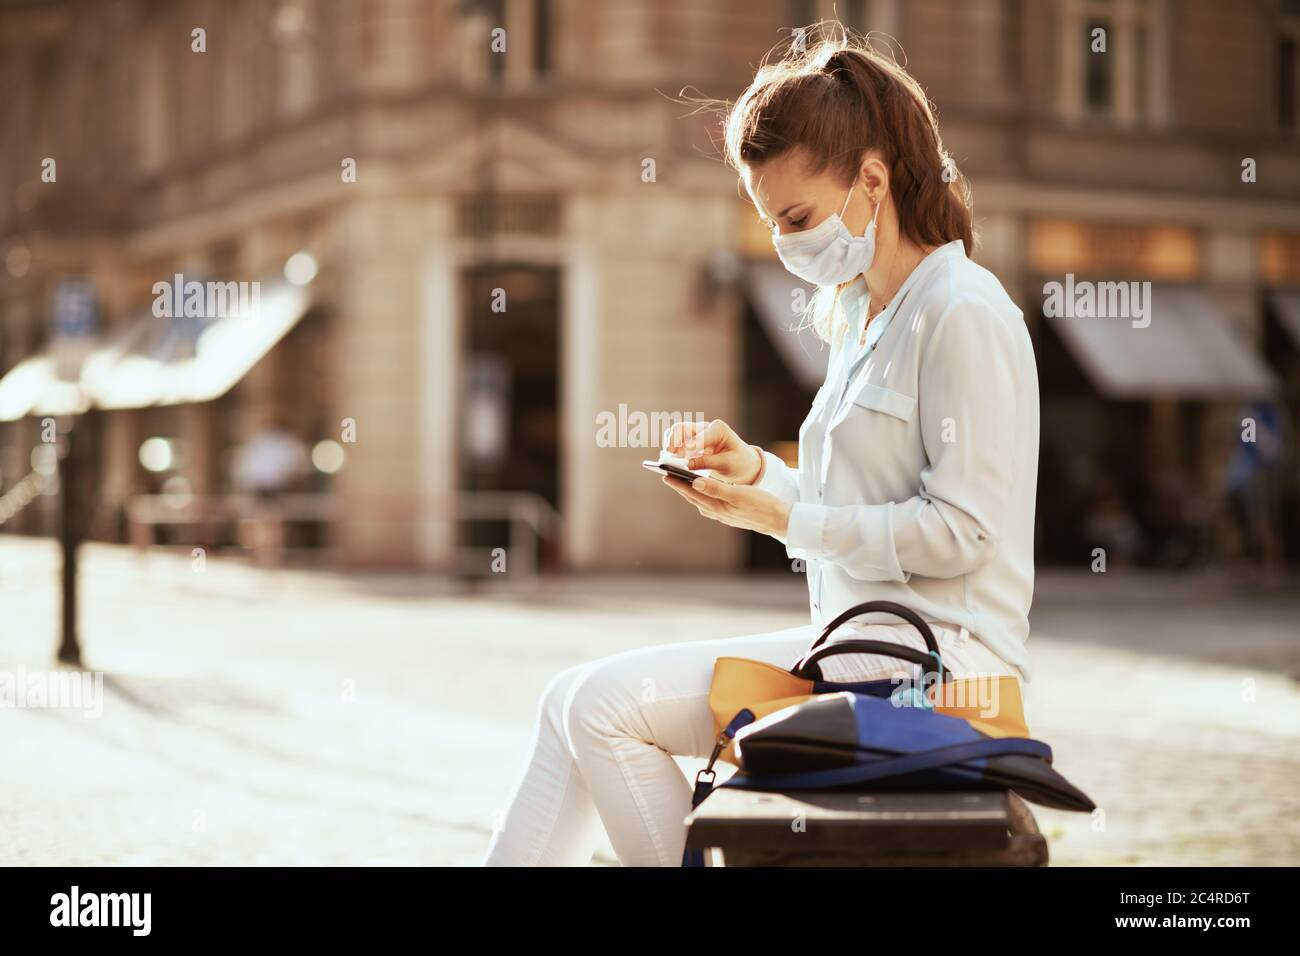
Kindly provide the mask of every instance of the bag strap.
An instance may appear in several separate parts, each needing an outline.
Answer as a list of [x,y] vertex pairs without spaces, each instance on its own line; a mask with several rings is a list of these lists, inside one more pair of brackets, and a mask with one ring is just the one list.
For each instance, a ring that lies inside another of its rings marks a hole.
[[849,608],[834,619],[825,627],[821,635],[809,648],[810,653],[824,643],[835,630],[854,617],[869,613],[889,613],[901,618],[919,631],[928,650],[935,655],[939,655],[939,648],[933,632],[927,623],[916,612],[905,606],[892,601],[876,600],[862,603]]
[[866,782],[963,763],[971,760],[995,756],[1016,755],[1036,756],[1052,763],[1051,747],[1044,742],[1028,738],[996,738],[967,742],[871,762],[818,771],[803,771],[756,775],[737,773],[719,787],[759,790],[799,790],[828,788]]
[[922,679],[927,687],[933,682],[941,682],[951,676],[937,653],[931,654],[907,646],[872,640],[849,640],[827,645],[809,653],[790,670],[794,676],[815,681],[823,681],[823,675],[818,662],[822,659],[844,653],[867,653],[884,655],[917,664],[922,667]]

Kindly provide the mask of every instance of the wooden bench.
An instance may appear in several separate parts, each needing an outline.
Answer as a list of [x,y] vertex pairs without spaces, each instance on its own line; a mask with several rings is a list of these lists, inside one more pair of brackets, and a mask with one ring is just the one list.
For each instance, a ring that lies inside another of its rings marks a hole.
[[1029,809],[1015,793],[994,791],[939,793],[872,793],[833,791],[797,793],[765,793],[721,788],[712,794],[687,817],[687,848],[704,849],[707,866],[980,866],[1046,866],[1049,850]]

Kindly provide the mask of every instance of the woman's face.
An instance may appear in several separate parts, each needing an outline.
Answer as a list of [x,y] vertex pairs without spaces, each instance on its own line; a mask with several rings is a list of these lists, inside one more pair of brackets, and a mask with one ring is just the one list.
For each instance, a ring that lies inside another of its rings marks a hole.
[[866,181],[884,170],[878,160],[868,159],[853,183],[843,183],[829,168],[816,175],[810,174],[803,150],[795,149],[764,163],[747,167],[741,172],[747,191],[765,225],[777,235],[789,235],[814,228],[833,213],[838,213],[851,235],[858,236],[864,233],[874,213],[874,207],[862,185],[866,183],[875,195],[878,191]]

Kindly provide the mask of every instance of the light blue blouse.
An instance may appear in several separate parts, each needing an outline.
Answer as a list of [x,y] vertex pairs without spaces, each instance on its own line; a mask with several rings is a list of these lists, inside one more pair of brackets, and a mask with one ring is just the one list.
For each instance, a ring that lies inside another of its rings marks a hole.
[[917,265],[884,311],[868,326],[866,343],[858,347],[868,294],[862,278],[840,295],[846,329],[834,341],[826,378],[800,431],[798,469],[791,469],[769,452],[759,486],[792,504],[785,542],[789,556],[805,560],[812,618],[820,624],[856,603],[880,598],[908,605],[931,622],[965,628],[1028,680],[1028,614],[1033,588],[1033,539],[1039,420],[1036,362],[1022,315],[993,275],[969,259],[960,240],[933,250]]

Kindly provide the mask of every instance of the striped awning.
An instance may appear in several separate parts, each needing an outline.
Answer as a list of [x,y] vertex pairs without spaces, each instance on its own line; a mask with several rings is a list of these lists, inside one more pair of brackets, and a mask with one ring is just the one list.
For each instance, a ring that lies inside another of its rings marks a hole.
[[76,414],[90,407],[124,409],[203,402],[223,396],[296,325],[310,307],[310,294],[306,288],[283,280],[259,283],[258,294],[242,307],[213,318],[202,316],[159,317],[149,310],[106,338],[82,346],[78,355],[67,354],[68,343],[53,342],[48,351],[23,360],[0,380],[0,420],[8,421],[31,415]]
[[1233,329],[1229,318],[1204,290],[1193,288],[1152,285],[1149,314],[1137,323],[1130,318],[1044,309],[1048,319],[1095,386],[1106,396],[1119,399],[1145,398],[1157,395],[1204,399],[1250,398],[1270,394],[1276,387],[1276,378],[1263,361]]

